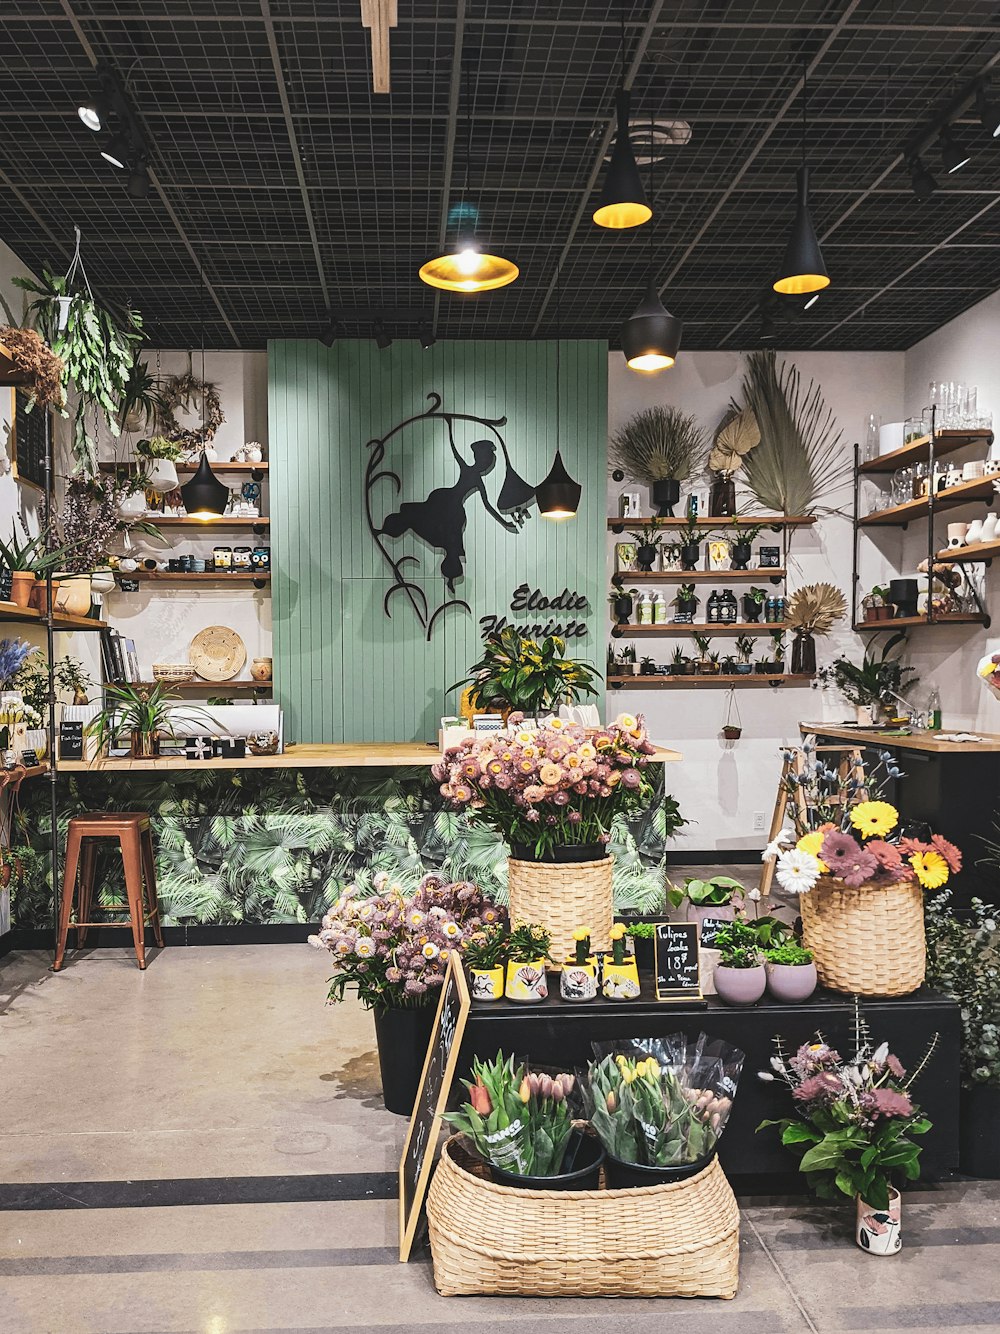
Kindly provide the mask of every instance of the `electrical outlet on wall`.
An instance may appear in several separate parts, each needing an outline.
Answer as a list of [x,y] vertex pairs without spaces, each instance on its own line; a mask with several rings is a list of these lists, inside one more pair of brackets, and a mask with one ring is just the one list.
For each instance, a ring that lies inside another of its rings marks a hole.
[[765,813],[762,811],[755,811],[752,817],[752,830],[756,833],[765,831]]

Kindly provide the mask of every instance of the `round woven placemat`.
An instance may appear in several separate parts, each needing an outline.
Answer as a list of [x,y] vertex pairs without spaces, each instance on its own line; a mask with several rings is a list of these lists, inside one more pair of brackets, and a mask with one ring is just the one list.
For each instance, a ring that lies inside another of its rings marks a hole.
[[219,682],[230,680],[241,670],[247,659],[246,647],[240,636],[231,628],[220,626],[210,626],[198,633],[191,642],[188,658],[200,677],[206,680]]

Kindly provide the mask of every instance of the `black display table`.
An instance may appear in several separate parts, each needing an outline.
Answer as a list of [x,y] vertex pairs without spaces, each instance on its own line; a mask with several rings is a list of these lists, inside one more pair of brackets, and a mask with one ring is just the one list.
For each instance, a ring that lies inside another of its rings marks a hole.
[[[794,1158],[780,1144],[776,1129],[754,1133],[761,1120],[790,1114],[791,1100],[786,1085],[758,1080],[757,1071],[768,1068],[775,1035],[780,1035],[790,1053],[820,1030],[827,1042],[845,1054],[853,1053],[854,1004],[850,997],[820,990],[806,1005],[788,1006],[765,1000],[750,1008],[729,1008],[710,997],[706,1008],[660,1003],[651,997],[651,980],[643,978],[643,995],[638,1001],[617,1003],[600,999],[582,1005],[563,1002],[556,993],[539,1005],[521,1005],[514,1002],[473,1003],[461,1051],[459,1071],[467,1075],[473,1056],[492,1058],[498,1050],[545,1065],[571,1071],[585,1066],[592,1055],[590,1043],[635,1037],[665,1036],[682,1030],[692,1037],[701,1031],[739,1046],[747,1055],[734,1108],[720,1147],[720,1158],[728,1176],[761,1179],[795,1172]],[[908,1070],[916,1064],[932,1034],[940,1033],[938,1048],[914,1091],[917,1102],[933,1122],[933,1128],[923,1139],[922,1176],[944,1178],[957,1169],[960,1020],[958,1004],[924,988],[912,996],[898,1000],[866,1000],[863,1008],[875,1042],[886,1041]],[[549,985],[558,990],[557,977]]]

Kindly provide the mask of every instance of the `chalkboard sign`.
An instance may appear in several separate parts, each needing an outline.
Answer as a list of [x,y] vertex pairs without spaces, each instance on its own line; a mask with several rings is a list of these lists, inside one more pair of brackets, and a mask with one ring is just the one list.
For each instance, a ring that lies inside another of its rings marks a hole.
[[13,388],[10,418],[11,423],[10,452],[13,475],[18,480],[44,489],[46,448],[45,437],[46,410],[37,405],[28,411],[29,396],[24,390]]
[[700,929],[700,946],[704,949],[716,949],[716,937],[720,931],[733,925],[732,921],[723,919],[707,917],[701,920]]
[[697,922],[657,924],[654,938],[656,993],[657,1001],[690,1002],[702,1001],[699,965],[699,930]]
[[21,752],[21,764],[26,768],[33,768],[38,766],[40,762],[36,749],[26,749]]
[[451,953],[399,1167],[399,1260],[406,1263],[410,1255],[428,1183],[438,1136],[439,1118],[446,1109],[468,1015],[471,1008],[471,999],[463,968],[453,950]]
[[84,742],[83,731],[84,725],[82,721],[70,721],[62,720],[59,726],[59,758],[66,760],[82,760]]

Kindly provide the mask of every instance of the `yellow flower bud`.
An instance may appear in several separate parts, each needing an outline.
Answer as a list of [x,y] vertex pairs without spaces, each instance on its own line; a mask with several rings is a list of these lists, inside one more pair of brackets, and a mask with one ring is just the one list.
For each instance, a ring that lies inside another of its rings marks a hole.
[[521,1101],[525,1104],[529,1101],[530,1093],[530,1087],[527,1077],[523,1078],[519,1087],[519,1096]]

